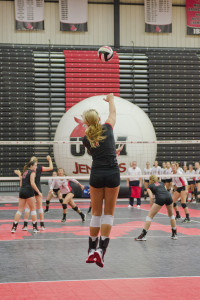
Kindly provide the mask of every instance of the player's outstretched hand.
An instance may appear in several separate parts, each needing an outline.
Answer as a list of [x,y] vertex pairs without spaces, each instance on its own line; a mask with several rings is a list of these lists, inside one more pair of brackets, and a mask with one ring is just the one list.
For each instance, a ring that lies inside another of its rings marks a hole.
[[46,157],[47,161],[50,161],[51,159],[50,155],[49,155]]
[[111,93],[107,95],[106,98],[103,99],[104,101],[109,102],[113,100],[114,100],[114,96],[113,93]]

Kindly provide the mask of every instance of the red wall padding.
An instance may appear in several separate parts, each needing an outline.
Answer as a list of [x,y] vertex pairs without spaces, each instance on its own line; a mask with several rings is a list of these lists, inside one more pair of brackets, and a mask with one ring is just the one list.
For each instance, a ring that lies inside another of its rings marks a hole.
[[116,52],[114,52],[114,55],[111,61],[107,62],[103,62],[98,58],[97,51],[77,50],[65,50],[63,51],[65,58],[66,94],[66,111],[75,104],[86,98],[97,95],[112,93],[116,96],[120,96],[120,89],[119,66],[119,58]]

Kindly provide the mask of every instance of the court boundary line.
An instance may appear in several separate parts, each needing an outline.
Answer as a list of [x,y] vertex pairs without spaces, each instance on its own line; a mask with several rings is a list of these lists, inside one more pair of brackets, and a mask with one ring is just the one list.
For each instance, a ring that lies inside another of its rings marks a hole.
[[44,281],[34,281],[16,282],[0,282],[1,285],[6,284],[21,284],[28,283],[26,284],[35,283],[47,283],[64,282],[80,282],[97,281],[105,281],[110,280],[108,281],[115,280],[135,280],[152,279],[169,279],[186,278],[200,278],[200,276],[192,276],[188,275],[190,276],[177,276],[167,277],[169,276],[163,277],[145,277],[121,278],[110,278],[90,279],[70,280],[66,280]]
[[[36,238],[21,239],[5,240],[0,240],[0,243],[7,242],[16,242],[33,241],[45,241],[68,240],[88,240],[88,237],[67,237],[65,238],[49,238],[45,239],[41,238],[36,239]],[[133,242],[135,237],[136,236],[129,236],[125,237],[111,237],[111,240],[124,239],[133,239]],[[185,235],[179,236],[178,234],[178,239],[183,238],[189,238],[200,237],[200,235]],[[168,238],[168,239],[172,238],[168,235],[162,236],[164,235],[159,236],[155,236],[149,235],[149,238]],[[147,241],[140,241],[141,244],[141,242],[143,243]]]

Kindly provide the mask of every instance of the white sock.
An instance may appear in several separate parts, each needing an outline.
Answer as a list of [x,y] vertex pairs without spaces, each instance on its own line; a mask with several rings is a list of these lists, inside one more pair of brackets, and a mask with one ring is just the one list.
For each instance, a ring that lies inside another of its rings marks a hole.
[[109,237],[104,236],[101,236],[101,239],[104,240]]
[[96,235],[96,237],[90,236],[93,242],[94,241],[95,241],[97,237]]

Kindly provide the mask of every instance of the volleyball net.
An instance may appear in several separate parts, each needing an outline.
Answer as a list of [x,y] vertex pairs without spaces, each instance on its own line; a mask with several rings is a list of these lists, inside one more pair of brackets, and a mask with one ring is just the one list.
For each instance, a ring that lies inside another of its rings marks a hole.
[[[89,179],[92,161],[91,157],[82,143],[81,138],[72,138],[71,140],[65,141],[0,141],[0,183],[13,182],[17,181],[18,177],[14,173],[15,169],[23,170],[23,166],[29,161],[32,156],[36,156],[38,159],[38,163],[44,166],[48,166],[48,162],[45,157],[49,154],[52,158],[54,169],[63,168],[68,179],[75,178],[79,180],[88,181]],[[155,160],[158,160],[159,166],[162,167],[162,162],[178,162],[181,167],[192,165],[199,161],[200,140],[174,140],[152,141],[127,141],[121,137],[116,142],[116,149],[123,145],[123,148],[119,156],[117,156],[122,180],[126,180],[128,177],[127,172],[131,162],[136,161],[138,166],[142,172],[141,178],[147,178],[143,171],[148,161],[152,169]],[[42,173],[41,181],[46,181],[51,178],[51,173]],[[163,172],[158,176],[163,179],[168,177],[170,177]],[[183,176],[190,178],[192,174],[183,174]],[[199,176],[196,173],[194,177]],[[174,175],[169,176],[173,177]]]

